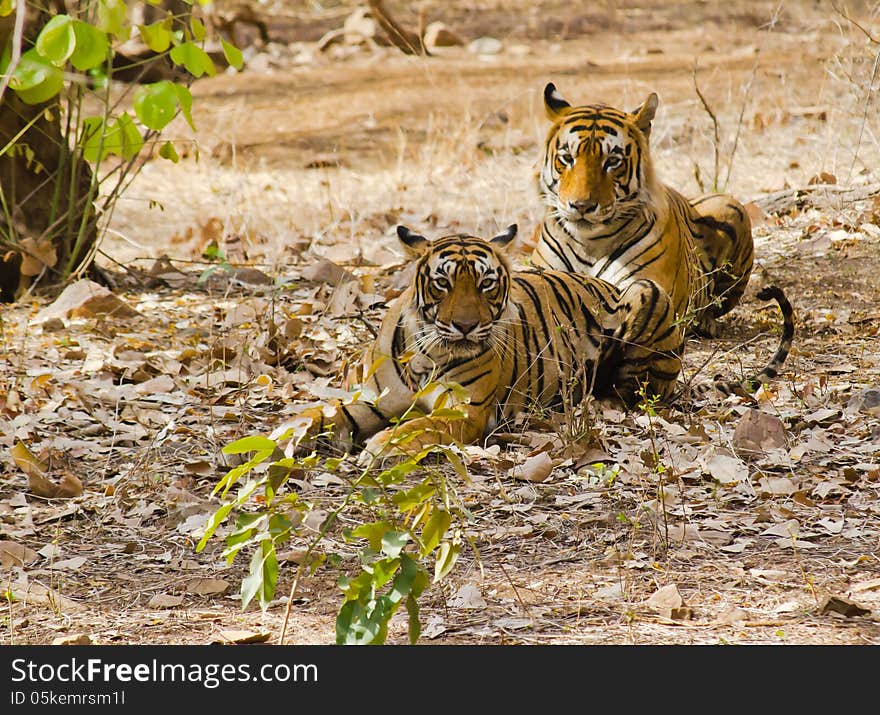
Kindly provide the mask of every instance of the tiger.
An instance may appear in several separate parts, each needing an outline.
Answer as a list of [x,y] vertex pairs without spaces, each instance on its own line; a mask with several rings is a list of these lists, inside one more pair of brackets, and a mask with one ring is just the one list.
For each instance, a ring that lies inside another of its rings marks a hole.
[[[648,279],[632,280],[625,289],[589,275],[550,270],[512,268],[517,225],[513,224],[490,240],[467,234],[454,234],[430,240],[402,225],[395,230],[404,249],[415,261],[412,282],[388,305],[376,338],[364,353],[358,399],[305,409],[300,415],[310,422],[309,436],[329,432],[337,448],[362,448],[375,455],[406,441],[406,451],[413,452],[438,444],[478,442],[506,420],[535,407],[556,407],[564,396],[576,405],[587,394],[619,400],[630,407],[645,397],[669,398],[680,374],[684,334],[670,298],[660,286]],[[779,369],[786,356],[779,351],[767,369]],[[772,377],[768,371],[757,378]]]
[[573,106],[559,94],[553,83],[547,83],[543,94],[546,113],[552,124],[545,141],[543,160],[536,180],[545,208],[544,218],[534,232],[530,263],[537,267],[589,274],[623,287],[640,278],[653,280],[671,296],[678,318],[686,323],[688,333],[715,338],[721,330],[717,320],[739,303],[753,270],[754,250],[750,218],[742,204],[730,195],[714,193],[690,200],[658,178],[652,165],[649,143],[652,124],[660,100],[654,92],[632,113],[601,104]]

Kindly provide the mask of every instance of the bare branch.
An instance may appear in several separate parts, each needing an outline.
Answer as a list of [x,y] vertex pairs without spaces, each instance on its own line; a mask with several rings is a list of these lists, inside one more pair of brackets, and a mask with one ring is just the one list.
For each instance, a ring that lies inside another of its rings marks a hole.
[[834,195],[840,202],[849,203],[863,200],[880,195],[880,183],[851,187],[832,184],[816,184],[783,190],[755,199],[754,203],[767,213],[777,215],[788,210],[793,206],[804,204],[817,205],[824,199],[827,204]]
[[419,35],[403,28],[398,22],[393,19],[384,7],[382,0],[369,0],[368,4],[372,15],[385,32],[391,42],[399,49],[406,54],[430,56],[430,53],[425,46],[421,27],[424,18],[420,16],[420,30]]
[[714,137],[713,141],[714,145],[714,162],[713,189],[717,190],[719,178],[720,148],[719,123],[717,117],[699,88],[697,77],[697,62],[695,59],[693,70],[693,82],[696,93],[704,109],[711,119],[713,124]]
[[850,17],[846,10],[841,8],[836,2],[832,1],[831,5],[834,10],[846,20],[857,28],[874,44],[880,44],[880,40],[872,34],[872,33],[859,23]]

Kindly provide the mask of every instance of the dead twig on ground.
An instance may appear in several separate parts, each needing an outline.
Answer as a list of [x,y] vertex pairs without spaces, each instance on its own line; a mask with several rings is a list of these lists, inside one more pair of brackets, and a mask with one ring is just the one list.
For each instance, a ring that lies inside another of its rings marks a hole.
[[768,214],[783,214],[795,206],[801,206],[805,204],[819,205],[821,199],[829,200],[830,195],[834,195],[840,203],[846,202],[850,203],[867,199],[880,195],[880,182],[859,186],[845,186],[834,184],[817,184],[783,190],[755,199],[754,203]]
[[424,17],[420,14],[419,32],[415,33],[405,29],[392,17],[384,7],[382,0],[369,0],[368,4],[372,15],[385,32],[392,44],[406,54],[431,56],[424,43]]

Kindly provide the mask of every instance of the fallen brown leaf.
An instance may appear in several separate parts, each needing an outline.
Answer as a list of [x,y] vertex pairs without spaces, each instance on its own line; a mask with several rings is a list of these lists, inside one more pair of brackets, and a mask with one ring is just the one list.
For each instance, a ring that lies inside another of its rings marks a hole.
[[184,600],[183,596],[160,593],[151,597],[147,604],[148,608],[160,609],[180,607]]
[[220,631],[217,638],[211,640],[211,644],[246,644],[263,643],[269,640],[271,634],[267,632],[254,632],[245,630],[225,629]]
[[57,484],[43,476],[38,474],[28,474],[28,484],[30,492],[38,496],[51,499],[66,499],[80,496],[83,492],[83,486],[79,478],[71,473],[67,472],[62,476],[60,483]]
[[0,567],[6,569],[15,566],[23,566],[34,562],[39,558],[39,554],[35,551],[26,546],[9,540],[0,542]]
[[33,323],[40,323],[53,318],[62,318],[80,314],[88,316],[109,315],[118,318],[130,318],[140,315],[140,313],[113,294],[106,288],[90,280],[82,279],[67,286],[53,303],[41,310],[33,319]]
[[187,592],[199,595],[219,595],[224,593],[228,590],[230,586],[229,582],[221,579],[203,578],[200,578],[189,581],[184,588]]
[[737,453],[744,456],[764,453],[771,449],[785,447],[787,440],[784,424],[778,417],[758,409],[750,408],[742,416],[736,426],[733,438],[733,444]]
[[851,600],[838,596],[827,596],[819,608],[819,614],[838,613],[848,617],[855,617],[870,614],[872,610],[862,606]]
[[10,449],[10,453],[17,466],[27,475],[35,474],[40,476],[46,472],[48,468],[48,464],[34,455],[21,440],[16,440],[14,446]]
[[341,266],[326,258],[320,257],[312,264],[305,266],[302,271],[302,277],[307,280],[320,283],[336,286],[346,282],[355,280],[355,276]]
[[514,466],[510,471],[510,475],[515,479],[536,483],[545,481],[550,475],[554,467],[554,463],[548,452],[540,452],[528,458],[522,464]]
[[677,585],[673,583],[662,587],[653,593],[644,603],[659,611],[680,609],[685,604],[678,590]]

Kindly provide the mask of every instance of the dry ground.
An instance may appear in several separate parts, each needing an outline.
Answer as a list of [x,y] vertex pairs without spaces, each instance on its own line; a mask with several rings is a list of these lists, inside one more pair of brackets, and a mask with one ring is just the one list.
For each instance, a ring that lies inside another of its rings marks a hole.
[[[487,234],[514,221],[528,234],[542,215],[533,179],[546,126],[540,96],[547,80],[574,102],[601,101],[633,109],[653,90],[662,100],[651,140],[662,179],[693,195],[717,182],[754,208],[758,284],[773,280],[787,291],[798,312],[798,336],[784,376],[755,405],[785,425],[785,440],[762,455],[745,455],[733,432],[749,406],[732,400],[672,408],[654,419],[595,406],[589,441],[572,458],[551,425],[530,426],[499,453],[471,451],[472,484],[458,484],[480,556],[467,548],[449,578],[423,596],[424,643],[768,643],[879,644],[880,638],[880,416],[868,388],[877,389],[880,252],[876,43],[824,2],[591,3],[592,11],[571,11],[571,2],[427,3],[428,20],[442,20],[468,40],[489,34],[503,41],[501,53],[481,55],[456,47],[430,58],[408,57],[387,46],[343,46],[319,53],[315,40],[342,23],[354,4],[277,3],[272,9],[271,46],[251,55],[246,71],[195,82],[198,161],[148,162],[112,217],[101,264],[147,268],[166,253],[178,271],[145,288],[124,281],[119,294],[142,314],[129,321],[84,319],[29,324],[48,300],[3,308],[2,387],[9,389],[0,419],[0,537],[40,552],[24,569],[3,565],[14,596],[0,622],[3,643],[45,643],[60,635],[86,633],[97,643],[206,643],[232,627],[277,634],[285,614],[283,597],[265,612],[241,610],[236,594],[245,563],[225,567],[218,545],[195,553],[205,518],[218,505],[209,492],[224,471],[218,449],[239,436],[268,432],[321,385],[333,386],[340,360],[352,353],[381,315],[368,298],[394,284],[400,263],[392,236],[399,221],[432,235],[458,230]],[[763,362],[775,346],[776,313],[749,297],[728,319],[724,338],[689,343],[685,379],[739,373]],[[288,627],[287,643],[331,643],[339,593],[329,566],[301,582]],[[85,495],[62,502],[35,498],[8,451],[17,438],[82,477]],[[232,263],[248,263],[281,280],[281,288],[195,280],[208,242],[216,240]],[[303,323],[280,365],[265,360],[267,317],[273,310]],[[509,465],[546,446],[557,464],[547,482],[512,480]],[[314,270],[321,255],[359,276],[358,293],[338,296],[327,273]],[[675,584],[687,608],[674,614],[646,601],[658,588]],[[667,470],[663,504],[646,450],[653,436]],[[850,8],[868,33],[880,38],[880,14],[869,4]],[[231,589],[216,596],[197,593],[202,578],[224,579]],[[319,501],[339,486],[317,480],[303,487]],[[283,565],[277,595],[288,593],[295,565]],[[823,172],[837,185],[797,193]],[[697,83],[718,120],[718,135],[694,88]],[[390,640],[404,643],[404,621],[394,620]],[[181,596],[178,606],[159,608],[156,595]],[[331,539],[326,548],[350,559],[350,547]],[[412,27],[416,18],[398,3],[387,3]],[[837,605],[831,596],[861,605],[846,616]],[[191,138],[182,122],[174,131],[183,143]]]

